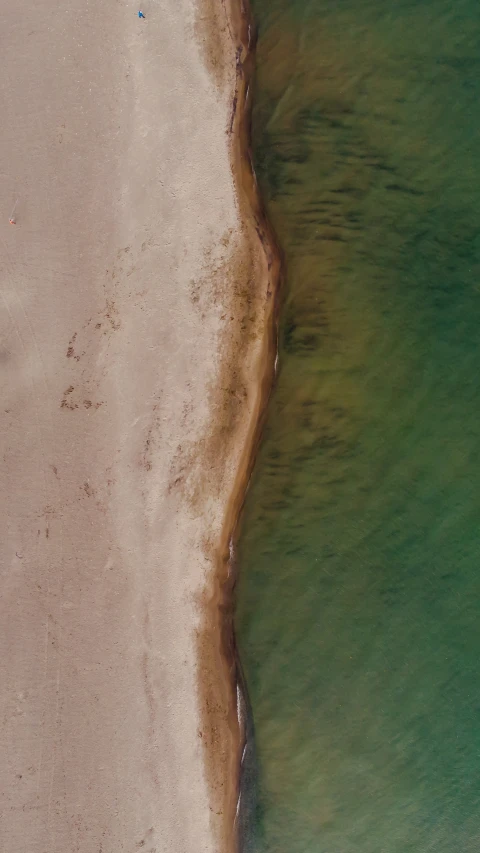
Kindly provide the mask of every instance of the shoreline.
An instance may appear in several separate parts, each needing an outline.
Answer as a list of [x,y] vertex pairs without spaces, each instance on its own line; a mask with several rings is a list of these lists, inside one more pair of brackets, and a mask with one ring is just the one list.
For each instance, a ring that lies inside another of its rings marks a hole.
[[[229,730],[227,737],[233,747],[232,772],[227,780],[231,787],[222,793],[223,835],[226,850],[241,851],[243,847],[242,828],[243,819],[242,784],[245,757],[253,730],[247,690],[237,649],[234,626],[235,590],[238,574],[235,550],[243,507],[268,411],[268,403],[275,383],[278,351],[278,322],[284,265],[283,256],[268,218],[255,175],[251,137],[256,40],[256,26],[248,0],[218,0],[227,19],[227,28],[235,52],[236,76],[228,135],[233,180],[243,226],[249,230],[247,251],[253,254],[259,251],[264,255],[268,305],[263,317],[261,349],[256,365],[257,373],[249,378],[255,399],[240,454],[233,486],[226,507],[219,545],[215,557],[214,591],[204,605],[204,614],[199,646],[199,658],[205,667],[206,646],[216,643],[215,631],[220,613],[220,654],[223,673],[219,681],[228,695],[222,698],[228,714],[218,713],[218,705],[213,711],[205,697],[211,681],[199,679],[203,726],[217,728],[224,722]],[[216,763],[215,743],[210,754],[204,755],[207,765]],[[218,793],[211,784],[213,799],[218,799]],[[211,665],[207,653],[207,668]]]

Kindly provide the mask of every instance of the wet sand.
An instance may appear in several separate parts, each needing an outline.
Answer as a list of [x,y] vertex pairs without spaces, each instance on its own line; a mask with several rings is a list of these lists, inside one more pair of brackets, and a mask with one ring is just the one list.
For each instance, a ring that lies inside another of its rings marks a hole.
[[[244,480],[265,384],[265,323],[272,316],[266,257],[232,172],[240,111],[232,115],[236,86],[234,20],[227,21],[225,5],[177,0],[149,3],[140,21],[135,6],[110,0],[102,6],[71,0],[62,6],[27,1],[20,13],[2,3],[2,104],[0,252],[1,278],[0,349],[2,462],[0,538],[2,576],[0,673],[2,709],[0,791],[2,848],[54,853],[67,850],[83,853],[214,851],[232,846],[240,742],[232,686],[232,670],[222,638],[223,616],[217,605],[222,594],[225,545]],[[18,197],[14,226],[7,220]]]

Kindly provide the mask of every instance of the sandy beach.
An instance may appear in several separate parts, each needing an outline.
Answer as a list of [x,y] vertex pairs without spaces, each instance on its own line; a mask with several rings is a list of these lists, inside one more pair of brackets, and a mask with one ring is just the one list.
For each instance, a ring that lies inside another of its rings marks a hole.
[[[266,317],[270,313],[265,257],[237,193],[232,170],[232,104],[236,93],[235,40],[222,0],[149,0],[141,20],[134,4],[110,0],[100,6],[88,0],[25,2],[19,12],[3,0],[1,42],[3,56],[0,239],[1,292],[0,341],[2,478],[0,495],[1,625],[0,843],[3,851],[106,853],[216,851],[232,849],[239,743],[231,667],[222,654],[220,599],[228,525],[232,522],[260,403]],[[14,226],[8,220],[17,198]]]

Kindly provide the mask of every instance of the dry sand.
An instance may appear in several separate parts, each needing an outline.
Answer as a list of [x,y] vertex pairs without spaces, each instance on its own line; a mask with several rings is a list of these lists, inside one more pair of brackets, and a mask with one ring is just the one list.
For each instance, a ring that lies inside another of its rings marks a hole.
[[[86,853],[218,851],[229,845],[239,737],[220,651],[219,620],[212,605],[207,629],[199,602],[213,596],[215,563],[225,527],[225,511],[236,485],[259,399],[258,374],[265,289],[257,285],[266,271],[236,198],[227,132],[235,83],[235,46],[230,39],[222,0],[196,10],[193,0],[146,0],[145,20],[138,20],[137,7],[122,0],[25,1],[20,8],[2,0],[2,135],[0,145],[0,345],[2,474],[0,499],[1,619],[0,850],[34,853]],[[17,196],[16,225],[7,223]]]

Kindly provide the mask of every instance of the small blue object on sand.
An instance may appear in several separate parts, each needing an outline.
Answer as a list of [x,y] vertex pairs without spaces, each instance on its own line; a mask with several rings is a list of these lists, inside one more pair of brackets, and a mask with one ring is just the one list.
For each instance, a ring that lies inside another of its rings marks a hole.
[[145,18],[145,16],[143,12],[142,11],[138,11],[138,17],[141,18]]

